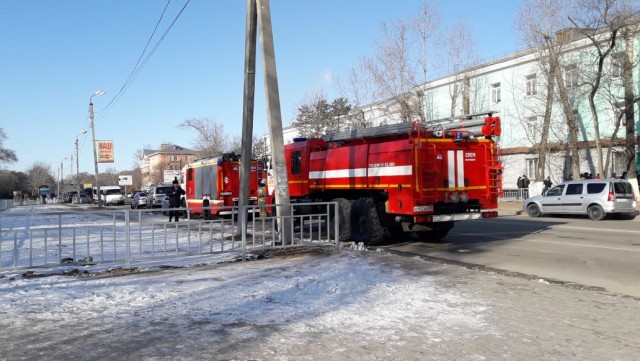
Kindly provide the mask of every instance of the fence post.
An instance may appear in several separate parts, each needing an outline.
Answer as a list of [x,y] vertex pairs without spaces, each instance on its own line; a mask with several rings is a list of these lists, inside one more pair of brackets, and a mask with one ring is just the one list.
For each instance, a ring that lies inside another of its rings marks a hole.
[[334,230],[334,240],[337,248],[338,244],[339,246],[339,241],[340,237],[338,233],[340,228],[340,221],[339,204],[338,202],[334,202],[334,217],[335,221]]
[[[126,245],[124,246],[126,247],[125,254],[125,267],[128,268],[130,267],[130,213],[130,209],[125,208],[125,241]],[[114,241],[115,243],[115,238]]]

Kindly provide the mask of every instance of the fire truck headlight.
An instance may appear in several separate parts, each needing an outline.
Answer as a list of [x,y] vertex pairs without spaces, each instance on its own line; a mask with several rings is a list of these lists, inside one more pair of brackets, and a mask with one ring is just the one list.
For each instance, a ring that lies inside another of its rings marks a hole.
[[458,195],[459,200],[464,203],[468,202],[469,198],[468,194],[465,192],[459,192]]
[[446,198],[447,202],[454,203],[458,203],[459,201],[458,195],[457,192],[450,192],[446,194]]

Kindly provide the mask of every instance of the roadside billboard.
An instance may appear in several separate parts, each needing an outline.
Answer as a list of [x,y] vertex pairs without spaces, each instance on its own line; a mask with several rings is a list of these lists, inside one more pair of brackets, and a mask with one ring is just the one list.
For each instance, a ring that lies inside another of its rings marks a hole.
[[180,182],[180,170],[164,170],[164,178],[163,180],[165,184],[169,184],[173,182],[173,180],[178,179]]
[[99,163],[114,163],[114,146],[113,141],[102,140],[98,142],[98,147],[99,151],[98,152]]
[[132,175],[119,175],[119,186],[131,186],[133,183],[132,179]]

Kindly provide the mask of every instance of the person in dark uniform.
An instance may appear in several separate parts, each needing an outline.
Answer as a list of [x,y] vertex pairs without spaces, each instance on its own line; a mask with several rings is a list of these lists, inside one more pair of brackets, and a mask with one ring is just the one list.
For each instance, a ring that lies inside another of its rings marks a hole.
[[[169,208],[179,208],[181,205],[181,196],[185,194],[185,192],[180,186],[177,180],[173,180],[173,189],[168,193],[169,201]],[[179,222],[179,211],[169,211],[169,222],[171,222],[173,217],[175,217],[175,222]]]

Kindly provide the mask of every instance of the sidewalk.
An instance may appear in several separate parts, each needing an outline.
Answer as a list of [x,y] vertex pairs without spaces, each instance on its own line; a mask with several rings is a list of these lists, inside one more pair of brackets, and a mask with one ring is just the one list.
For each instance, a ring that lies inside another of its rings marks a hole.
[[517,215],[524,214],[523,206],[523,202],[519,201],[499,201],[498,204],[498,214],[501,216],[513,215]]

